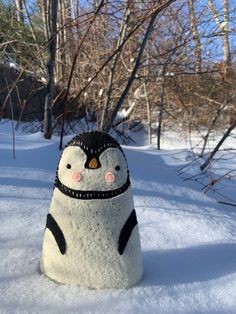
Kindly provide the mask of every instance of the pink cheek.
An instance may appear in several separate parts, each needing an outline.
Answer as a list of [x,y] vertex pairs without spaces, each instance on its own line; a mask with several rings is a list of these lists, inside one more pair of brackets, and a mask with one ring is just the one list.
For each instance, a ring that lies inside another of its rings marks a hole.
[[81,181],[82,177],[81,173],[79,172],[74,172],[72,175],[72,179],[74,182],[78,182]]
[[114,182],[115,178],[115,175],[111,172],[107,172],[105,175],[105,180],[109,183],[110,183]]

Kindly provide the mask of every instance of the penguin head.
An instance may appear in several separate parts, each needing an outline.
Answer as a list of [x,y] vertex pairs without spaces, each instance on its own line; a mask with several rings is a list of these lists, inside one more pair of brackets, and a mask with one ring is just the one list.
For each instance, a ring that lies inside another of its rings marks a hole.
[[69,190],[84,192],[97,191],[113,191],[118,189],[125,185],[129,180],[129,173],[125,156],[119,144],[108,134],[97,131],[91,131],[76,136],[68,143],[63,152],[58,167],[57,174],[57,178],[60,183]]

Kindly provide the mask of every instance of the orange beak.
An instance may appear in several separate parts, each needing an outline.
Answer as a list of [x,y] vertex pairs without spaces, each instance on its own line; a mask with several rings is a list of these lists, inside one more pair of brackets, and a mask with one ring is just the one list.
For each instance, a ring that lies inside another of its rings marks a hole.
[[91,169],[97,169],[99,166],[97,159],[95,157],[91,159],[88,165],[88,168]]

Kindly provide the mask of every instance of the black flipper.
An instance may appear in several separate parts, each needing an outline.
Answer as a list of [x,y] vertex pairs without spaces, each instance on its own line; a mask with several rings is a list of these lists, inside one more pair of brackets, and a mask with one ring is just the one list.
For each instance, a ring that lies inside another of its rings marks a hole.
[[129,239],[132,232],[132,231],[137,224],[137,219],[135,210],[133,210],[130,215],[123,227],[120,234],[118,242],[118,251],[120,255],[122,255],[124,251]]
[[48,228],[52,233],[58,246],[61,253],[63,256],[66,252],[66,244],[64,236],[59,226],[51,214],[48,214],[47,217],[46,228]]

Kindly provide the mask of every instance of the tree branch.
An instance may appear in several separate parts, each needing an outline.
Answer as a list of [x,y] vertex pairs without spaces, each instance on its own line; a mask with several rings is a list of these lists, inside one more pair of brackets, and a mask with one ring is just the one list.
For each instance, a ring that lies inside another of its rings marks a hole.
[[164,3],[161,0],[159,3],[159,7],[152,13],[150,21],[148,26],[138,53],[138,54],[133,70],[125,88],[118,102],[117,103],[110,120],[104,128],[106,132],[109,132],[116,117],[118,112],[123,104],[135,79],[138,70],[140,65],[142,56],[144,51],[149,37],[152,31],[155,22],[158,15],[163,9],[167,7],[176,0],[171,0]]

